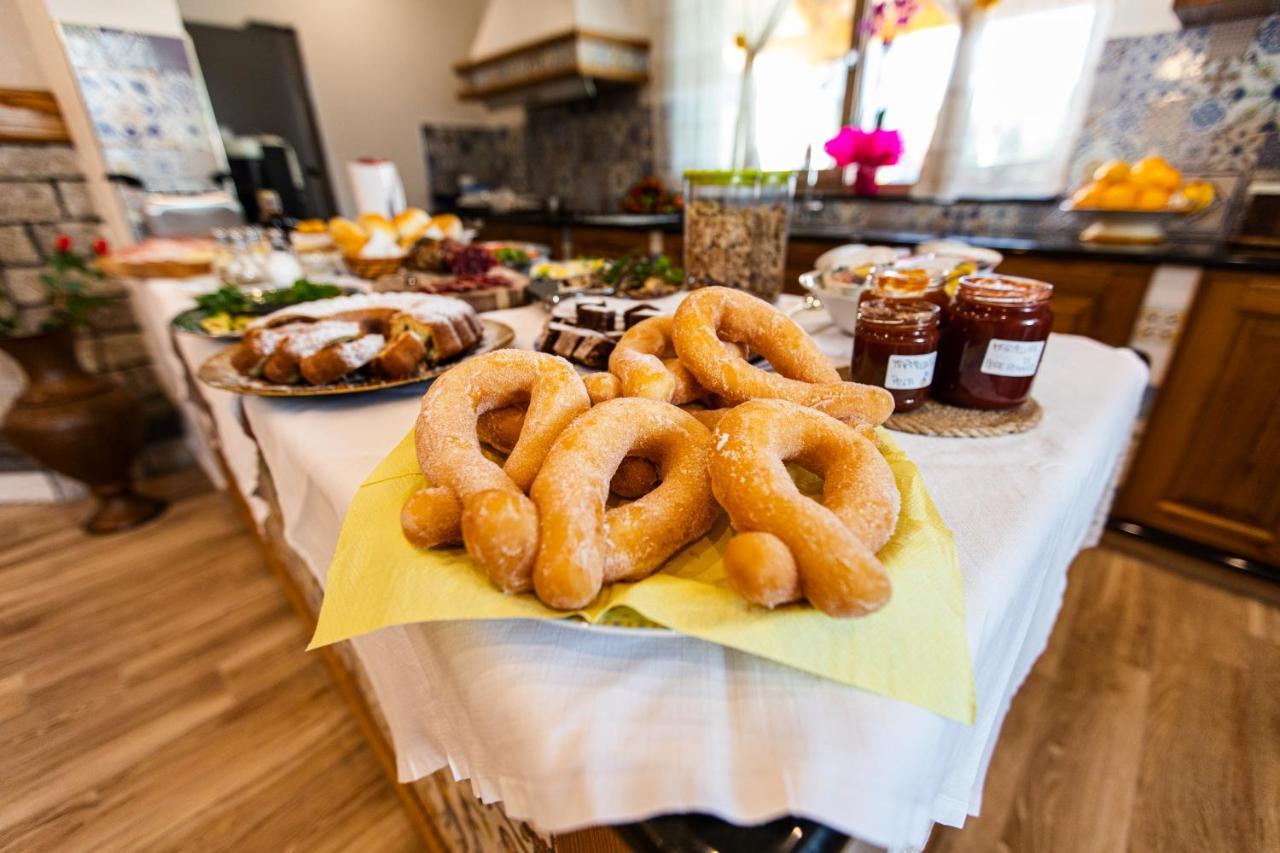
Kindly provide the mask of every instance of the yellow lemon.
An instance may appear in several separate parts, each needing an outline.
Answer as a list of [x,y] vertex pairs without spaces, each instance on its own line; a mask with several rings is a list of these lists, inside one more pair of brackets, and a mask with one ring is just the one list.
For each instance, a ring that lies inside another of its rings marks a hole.
[[1181,173],[1162,158],[1157,156],[1149,156],[1135,163],[1132,169],[1132,176],[1135,181],[1145,186],[1162,188],[1171,191],[1177,188],[1182,178]]
[[1130,176],[1130,168],[1126,162],[1119,160],[1110,160],[1098,167],[1093,176],[1096,181],[1114,184],[1119,184],[1128,180]]
[[1170,190],[1159,187],[1144,187],[1139,192],[1136,205],[1139,210],[1150,211],[1163,210],[1168,204],[1171,194]]
[[1213,202],[1216,194],[1214,186],[1206,181],[1193,181],[1187,183],[1182,189],[1182,193],[1190,204],[1193,210],[1203,209]]
[[1101,196],[1101,207],[1112,210],[1125,210],[1134,208],[1138,198],[1138,189],[1135,185],[1126,182],[1113,184],[1105,188]]
[[1071,197],[1071,206],[1079,208],[1096,208],[1101,206],[1105,185],[1095,181],[1091,181],[1077,190]]

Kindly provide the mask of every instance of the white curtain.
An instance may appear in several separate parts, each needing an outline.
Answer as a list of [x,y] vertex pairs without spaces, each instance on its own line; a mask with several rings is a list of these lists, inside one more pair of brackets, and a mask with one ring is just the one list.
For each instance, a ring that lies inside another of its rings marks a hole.
[[914,197],[948,200],[959,198],[1042,198],[1060,193],[1066,187],[1068,163],[1079,134],[1110,19],[1111,0],[1003,0],[986,10],[969,0],[945,0],[961,20],[962,33],[948,89],[921,173],[911,193]]
[[751,21],[752,29],[742,31],[741,36],[745,39],[744,60],[734,137],[733,168],[759,168],[760,161],[756,138],[756,90],[753,72],[756,58],[772,36],[780,22],[789,0],[763,0],[763,3],[750,3],[743,9],[752,18],[758,18],[762,4],[767,3],[767,15],[762,22]]
[[[837,130],[845,72],[843,58],[848,49],[852,21],[852,0],[668,0],[653,4],[655,31],[660,34],[654,50],[656,117],[661,130],[659,162],[669,164],[669,177],[678,177],[684,170],[737,167],[798,168],[803,162],[807,145],[819,146]],[[746,48],[735,43],[740,35]]]
[[657,52],[659,79],[655,88],[660,93],[657,104],[663,139],[667,147],[665,162],[669,164],[669,176],[677,179],[688,169],[723,168],[729,165],[738,82],[737,76],[727,72],[734,60],[733,31],[736,20],[730,4],[712,0],[666,0],[662,8],[661,45]]

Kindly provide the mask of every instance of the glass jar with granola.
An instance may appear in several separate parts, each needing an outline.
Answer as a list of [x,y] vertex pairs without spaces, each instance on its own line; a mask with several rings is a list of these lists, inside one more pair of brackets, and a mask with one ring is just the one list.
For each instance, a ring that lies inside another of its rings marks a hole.
[[795,183],[794,172],[730,171],[690,171],[685,173],[684,264],[689,287],[721,285],[745,290],[769,301],[774,301],[783,288],[788,228]]

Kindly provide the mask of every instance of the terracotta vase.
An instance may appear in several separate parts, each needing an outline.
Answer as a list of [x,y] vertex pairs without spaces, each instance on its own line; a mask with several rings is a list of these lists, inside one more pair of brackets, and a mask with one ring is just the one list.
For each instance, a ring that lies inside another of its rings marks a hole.
[[16,448],[48,468],[85,483],[99,503],[84,526],[88,532],[98,534],[126,530],[153,518],[165,509],[165,502],[134,493],[130,474],[131,464],[142,444],[144,427],[140,405],[132,395],[111,381],[84,371],[75,356],[73,331],[67,327],[30,336],[0,337],[0,348],[15,359],[25,372],[29,383],[10,409],[3,423],[4,434]]

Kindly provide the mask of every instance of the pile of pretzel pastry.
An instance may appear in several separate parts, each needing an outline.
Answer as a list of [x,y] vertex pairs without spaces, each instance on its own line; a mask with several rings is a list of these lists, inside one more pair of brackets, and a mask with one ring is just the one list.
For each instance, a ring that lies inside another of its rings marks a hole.
[[[402,509],[402,526],[409,540],[422,548],[461,544],[496,586],[509,593],[534,592],[548,607],[569,610],[585,607],[610,583],[640,580],[658,570],[672,554],[707,532],[723,508],[736,531],[722,557],[728,585],[750,602],[768,607],[805,600],[834,618],[866,615],[890,599],[890,581],[876,554],[889,541],[897,521],[901,500],[892,472],[875,443],[874,429],[894,411],[892,395],[880,388],[842,381],[812,339],[792,320],[754,295],[711,286],[691,293],[672,315],[649,318],[626,332],[609,360],[609,372],[582,376],[558,355],[512,350],[497,351],[463,362],[436,379],[423,398],[415,432],[418,461],[430,486],[415,493]],[[820,502],[801,494],[786,466],[789,461],[814,472],[825,480]],[[747,362],[748,351],[767,358],[773,373]],[[507,456],[500,464],[485,454],[483,444]]]

